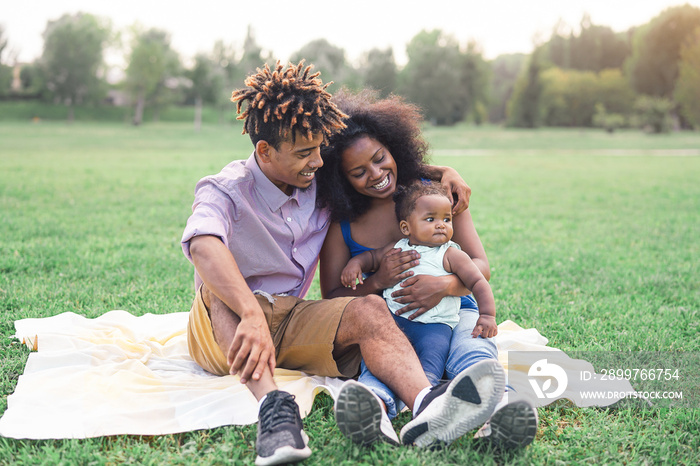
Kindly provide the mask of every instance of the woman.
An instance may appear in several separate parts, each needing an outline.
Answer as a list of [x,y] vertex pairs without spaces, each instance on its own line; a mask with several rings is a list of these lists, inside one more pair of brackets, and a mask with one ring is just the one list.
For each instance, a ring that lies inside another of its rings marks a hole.
[[[354,289],[343,287],[340,279],[342,270],[352,256],[364,251],[382,247],[403,238],[394,211],[393,195],[399,185],[405,186],[421,179],[454,179],[456,172],[450,168],[428,166],[425,162],[428,147],[421,134],[421,117],[418,108],[394,96],[379,101],[372,93],[365,92],[356,95],[337,93],[334,101],[349,118],[344,121],[348,127],[331,137],[328,145],[323,151],[324,164],[318,177],[318,202],[320,207],[330,208],[332,222],[321,253],[320,278],[323,298],[378,293],[407,277],[403,290],[394,293],[397,301],[406,305],[397,313],[411,313],[410,320],[432,308],[445,296],[463,296],[459,323],[453,330],[445,374],[450,379],[479,360],[497,358],[497,349],[492,339],[472,338],[471,334],[479,316],[476,303],[459,279],[452,275],[440,277],[414,276],[410,268],[417,265],[419,258],[415,251],[397,252],[384,256],[376,272]],[[505,398],[482,434],[507,445],[524,446],[532,441],[536,427],[535,411],[527,401]],[[475,228],[468,208],[461,210],[457,205],[453,215],[454,240],[468,254],[487,280],[491,277],[488,260]],[[392,392],[376,379],[368,384],[364,365],[362,379],[384,402],[391,418],[398,409]],[[515,418],[526,419],[530,428],[523,435],[514,431]]]

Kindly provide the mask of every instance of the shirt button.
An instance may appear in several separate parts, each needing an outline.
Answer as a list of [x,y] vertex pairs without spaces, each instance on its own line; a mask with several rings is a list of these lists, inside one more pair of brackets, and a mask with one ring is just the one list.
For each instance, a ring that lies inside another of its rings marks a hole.
[[292,218],[291,217],[287,217],[286,220],[287,222],[291,222],[292,220]]
[[297,252],[297,248],[295,248],[297,247],[293,248],[293,252]]

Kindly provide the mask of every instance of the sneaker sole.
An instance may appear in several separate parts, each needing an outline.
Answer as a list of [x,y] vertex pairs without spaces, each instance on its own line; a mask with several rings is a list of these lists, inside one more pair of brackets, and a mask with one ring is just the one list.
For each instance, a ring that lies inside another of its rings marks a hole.
[[256,466],[266,466],[292,463],[301,461],[310,457],[312,453],[311,450],[308,446],[308,437],[304,431],[300,431],[305,445],[302,449],[293,448],[295,447],[288,445],[279,448],[275,450],[274,454],[268,457],[263,457],[257,456],[255,463]]
[[512,449],[521,448],[527,446],[534,440],[537,430],[537,417],[533,408],[530,404],[524,401],[516,401],[505,406],[493,415],[490,422],[491,428],[491,434],[486,438],[499,448]]
[[401,432],[402,443],[406,445],[414,445],[425,448],[441,443],[448,445],[469,431],[484,423],[493,412],[504,391],[505,385],[505,376],[502,368],[496,360],[488,360],[475,364],[455,377],[443,396],[441,400],[436,398],[418,417],[405,425]]
[[379,442],[388,443],[394,445],[399,445],[398,443],[384,434],[381,430],[381,417],[382,409],[377,399],[362,386],[358,384],[346,383],[341,390],[336,401],[335,408],[336,423],[340,431],[354,443],[366,446]]

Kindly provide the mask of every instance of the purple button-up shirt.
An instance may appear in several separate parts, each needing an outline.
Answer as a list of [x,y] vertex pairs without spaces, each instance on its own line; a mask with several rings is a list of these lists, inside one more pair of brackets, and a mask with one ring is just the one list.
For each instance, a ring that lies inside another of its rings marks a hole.
[[[312,282],[320,251],[330,223],[328,211],[315,208],[316,188],[315,180],[307,190],[295,189],[290,197],[272,183],[261,170],[253,154],[246,160],[233,161],[218,174],[202,178],[196,185],[193,212],[189,218],[181,241],[184,254],[192,262],[189,242],[194,236],[209,235],[219,237],[232,253],[241,272],[251,290],[260,290],[272,294],[287,294],[304,298]],[[195,269],[195,286],[197,290],[202,282]]]

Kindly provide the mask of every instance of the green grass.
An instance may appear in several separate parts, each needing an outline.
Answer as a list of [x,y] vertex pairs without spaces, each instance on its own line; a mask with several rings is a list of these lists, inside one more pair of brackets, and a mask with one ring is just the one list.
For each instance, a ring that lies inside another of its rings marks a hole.
[[[48,121],[58,121],[65,122],[68,117],[68,107],[61,104],[48,103],[36,100],[22,100],[18,101],[0,101],[0,121],[9,122]],[[133,107],[119,107],[108,105],[79,105],[74,108],[74,120],[84,122],[118,122],[130,123],[133,116]],[[159,111],[159,120],[165,122],[194,122],[194,106],[170,106]],[[221,117],[218,110],[210,106],[205,106],[202,111],[202,122],[207,123],[218,123]],[[144,114],[144,122],[153,122],[154,114],[152,107],[146,107]],[[222,117],[227,121],[235,121],[235,113],[230,111]]]
[[[692,155],[700,146],[700,133],[649,136],[636,132],[606,133],[589,130],[508,130],[459,126],[452,128],[429,128],[425,131],[437,153],[433,162],[452,165],[460,171],[473,189],[471,205],[474,219],[489,256],[499,321],[510,318],[524,327],[536,327],[555,346],[567,351],[700,351],[698,241],[700,234],[700,157]],[[188,311],[192,294],[192,268],[180,252],[179,239],[191,206],[194,185],[200,177],[217,171],[232,159],[248,156],[251,145],[238,126],[205,125],[199,134],[188,124],[147,124],[140,128],[114,123],[39,123],[1,122],[0,135],[0,407],[3,413],[29,352],[12,337],[14,320],[30,317],[46,317],[70,310],[93,318],[115,308],[137,314]],[[314,454],[305,464],[559,464],[582,463],[645,464],[697,464],[700,460],[700,422],[698,409],[580,409],[565,401],[539,409],[541,424],[535,443],[520,453],[498,454],[465,437],[445,450],[433,452],[383,446],[368,449],[351,445],[334,426],[331,398],[320,395],[305,422]],[[0,464],[244,464],[254,460],[255,425],[153,437],[121,436],[82,440],[25,441],[0,438]],[[394,424],[399,427],[408,420],[404,414]],[[319,296],[317,284],[310,296]]]

